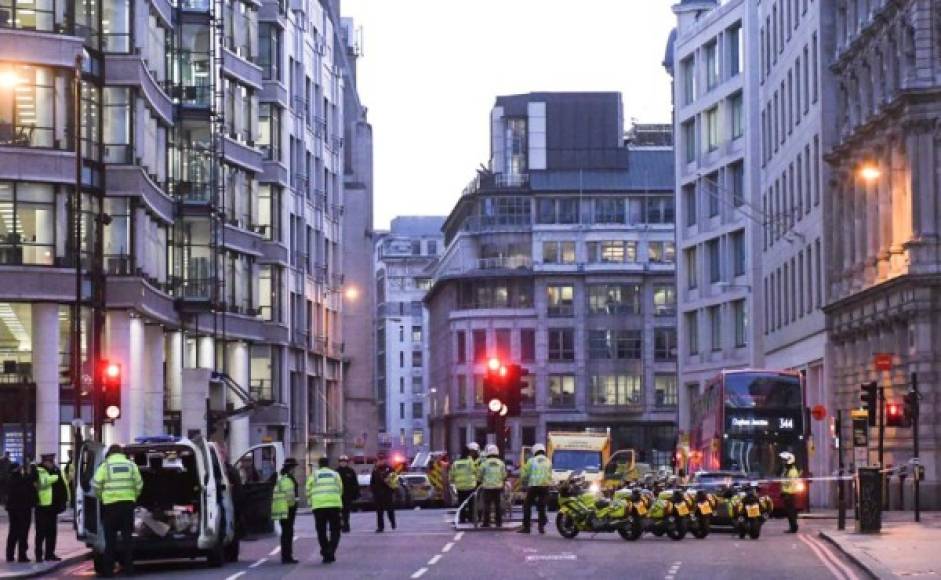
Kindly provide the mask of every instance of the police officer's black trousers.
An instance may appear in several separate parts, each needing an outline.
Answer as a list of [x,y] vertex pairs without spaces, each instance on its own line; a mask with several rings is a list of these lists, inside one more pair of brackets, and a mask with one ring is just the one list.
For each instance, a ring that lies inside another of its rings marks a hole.
[[343,497],[343,505],[341,515],[341,527],[343,532],[350,532],[350,516],[352,508],[353,498]]
[[120,501],[101,506],[102,525],[104,529],[105,541],[105,549],[103,560],[104,571],[112,571],[116,558],[119,558],[124,571],[129,572],[133,570],[133,549],[132,538],[134,518],[134,511],[135,501]]
[[540,530],[544,529],[548,521],[546,513],[546,505],[548,493],[548,488],[544,486],[530,486],[525,497],[523,511],[523,529],[528,530],[531,526],[531,513],[533,505],[537,506],[538,518],[538,525]]
[[57,509],[53,506],[45,506],[43,507],[36,507],[36,516],[35,535],[34,540],[36,561],[39,562],[46,558],[54,557],[57,537]]
[[28,534],[32,518],[32,511],[28,508],[15,508],[8,510],[9,526],[6,548],[6,559],[11,562],[15,556],[22,560],[27,559],[28,543]]
[[796,504],[796,499],[794,494],[782,494],[782,498],[784,505],[785,511],[789,524],[789,530],[792,532],[798,532],[798,520]]
[[483,517],[483,526],[489,526],[491,519],[491,509],[495,512],[496,527],[502,527],[502,489],[483,489],[483,506],[484,510]]
[[462,506],[459,518],[459,523],[465,523],[471,521],[474,507],[474,500],[468,501],[466,505],[463,503],[474,494],[474,488],[469,490],[458,490],[458,505]]
[[384,499],[375,499],[375,506],[377,518],[377,529],[381,531],[384,530],[384,514],[388,515],[389,521],[393,530],[396,528],[395,514],[393,502],[392,498]]
[[313,510],[313,512],[318,540],[323,558],[332,560],[339,544],[341,533],[341,508],[321,508]]
[[283,563],[293,559],[294,526],[295,522],[297,508],[295,506],[288,509],[288,518],[280,520],[281,532],[281,559]]

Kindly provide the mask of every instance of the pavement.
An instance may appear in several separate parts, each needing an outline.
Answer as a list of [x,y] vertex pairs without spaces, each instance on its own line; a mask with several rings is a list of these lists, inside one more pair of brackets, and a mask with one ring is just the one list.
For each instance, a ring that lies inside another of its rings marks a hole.
[[[375,516],[369,512],[352,514],[352,533],[343,535],[335,564],[322,565],[311,515],[303,515],[297,520],[294,556],[302,562],[296,565],[281,565],[278,539],[272,536],[242,543],[240,561],[221,568],[209,568],[202,559],[136,563],[136,576],[141,578],[218,580],[317,579],[392,579],[401,580],[537,578],[567,580],[574,578],[634,578],[655,580],[714,579],[808,580],[815,579],[862,580],[867,575],[817,536],[821,526],[833,527],[831,522],[804,521],[800,535],[784,534],[786,524],[780,520],[768,521],[759,540],[742,540],[728,533],[714,533],[702,541],[690,537],[678,542],[645,534],[638,542],[626,542],[614,534],[581,534],[571,541],[560,537],[551,521],[545,535],[479,531],[472,533],[455,531],[446,510],[398,511],[398,529],[375,534]],[[93,575],[92,563],[87,561],[70,565],[48,575],[53,578],[86,578]]]
[[855,522],[850,512],[846,530],[840,532],[830,525],[818,534],[834,546],[846,557],[868,573],[871,578],[889,579],[916,577],[923,578],[941,578],[941,512],[923,512],[920,524],[914,522],[912,512],[884,512],[881,534],[861,534],[854,531]]
[[5,562],[5,545],[9,527],[6,511],[0,509],[0,541],[4,552],[0,556],[0,579],[11,578],[29,578],[48,575],[58,570],[72,566],[88,558],[89,552],[85,545],[77,541],[71,518],[65,514],[60,514],[57,537],[56,554],[63,560],[59,562],[49,562],[35,563],[34,558],[34,541],[35,525],[30,528],[28,543],[28,557],[33,561],[29,563]]

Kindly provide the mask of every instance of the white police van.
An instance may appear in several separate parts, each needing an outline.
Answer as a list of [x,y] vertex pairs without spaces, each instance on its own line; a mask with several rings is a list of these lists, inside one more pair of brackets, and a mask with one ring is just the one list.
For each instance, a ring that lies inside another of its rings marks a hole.
[[[139,466],[144,485],[136,506],[133,543],[135,561],[206,557],[210,565],[216,567],[238,559],[239,541],[236,535],[236,519],[233,489],[222,454],[216,444],[199,436],[188,439],[168,436],[140,437],[132,444],[123,446],[126,456]],[[99,504],[92,488],[94,473],[105,459],[106,445],[86,441],[81,450],[76,474],[78,489],[75,508],[75,526],[78,538],[93,550],[96,573],[103,573],[105,543]],[[276,475],[283,464],[284,455],[282,443],[268,443],[252,447],[241,456],[238,464],[252,466],[267,477],[257,477],[240,487],[239,512],[255,516],[241,519],[270,526],[270,503]],[[248,533],[259,530],[246,529]]]

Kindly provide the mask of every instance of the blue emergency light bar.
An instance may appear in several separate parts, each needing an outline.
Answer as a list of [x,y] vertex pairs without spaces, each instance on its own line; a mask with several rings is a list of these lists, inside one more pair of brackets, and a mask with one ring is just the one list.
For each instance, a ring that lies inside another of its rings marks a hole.
[[172,443],[177,442],[181,439],[178,437],[167,435],[155,435],[153,436],[143,436],[135,438],[135,443],[141,444],[160,443]]

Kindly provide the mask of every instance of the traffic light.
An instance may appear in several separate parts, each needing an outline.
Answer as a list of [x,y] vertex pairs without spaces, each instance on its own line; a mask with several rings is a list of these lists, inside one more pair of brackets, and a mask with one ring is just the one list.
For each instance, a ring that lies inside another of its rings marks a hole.
[[495,432],[499,417],[505,417],[507,413],[507,383],[508,369],[499,358],[490,358],[487,363],[487,371],[484,377],[483,384],[484,403],[487,408],[488,430]]
[[908,427],[909,425],[905,423],[905,418],[903,412],[903,405],[896,403],[886,403],[886,426],[891,427]]
[[513,417],[519,417],[521,413],[523,378],[529,374],[529,371],[517,364],[512,364],[507,366],[506,387],[506,403],[508,410],[508,416]]
[[918,397],[917,393],[913,391],[909,391],[904,395],[903,404],[903,415],[906,426],[913,426],[918,412]]
[[877,424],[878,398],[877,390],[879,385],[875,382],[861,384],[862,393],[861,398],[863,406],[868,412],[868,425],[874,428]]
[[98,400],[99,408],[102,413],[102,419],[113,421],[119,418],[121,414],[121,393],[122,369],[120,364],[103,358],[99,363],[98,383],[100,387]]

